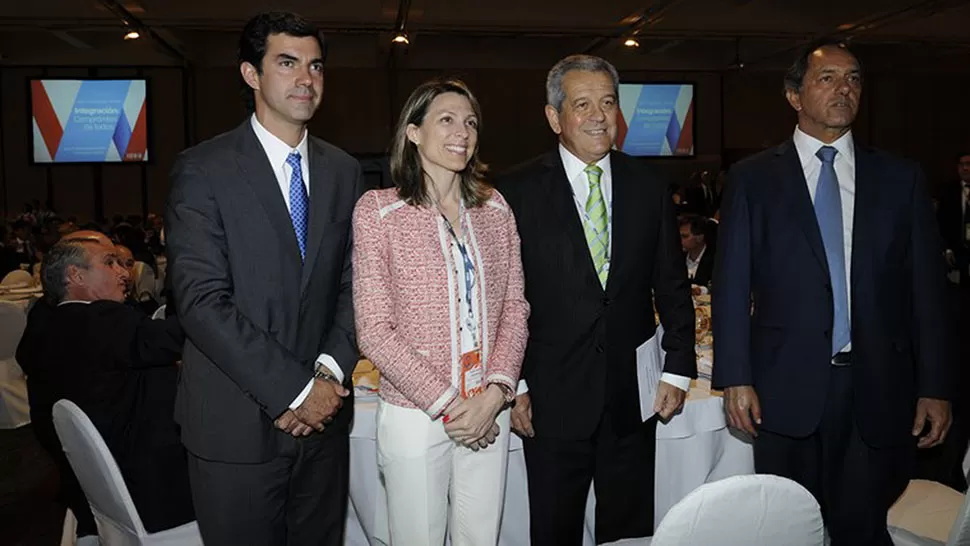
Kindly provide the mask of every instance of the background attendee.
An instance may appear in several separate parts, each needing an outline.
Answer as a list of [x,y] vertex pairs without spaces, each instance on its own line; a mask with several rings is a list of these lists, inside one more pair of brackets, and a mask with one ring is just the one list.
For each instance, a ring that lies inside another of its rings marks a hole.
[[714,251],[706,242],[706,234],[709,221],[705,218],[694,215],[689,215],[679,218],[680,241],[686,258],[687,275],[693,285],[700,286],[708,286],[712,280],[714,265]]
[[502,197],[484,182],[486,168],[477,155],[481,110],[468,88],[460,81],[432,81],[417,87],[403,107],[392,144],[391,173],[397,188],[369,191],[361,198],[354,215],[354,293],[357,327],[362,351],[382,373],[377,429],[379,463],[387,492],[391,542],[398,544],[444,544],[447,528],[453,544],[497,544],[503,507],[510,429],[507,405],[513,401],[527,337],[528,304],[524,297],[519,242],[512,212]]
[[[938,220],[946,251],[946,258],[951,282],[949,288],[951,295],[949,299],[951,315],[958,331],[956,359],[957,385],[966,386],[970,380],[970,205],[970,152],[957,157],[957,180],[946,185],[938,209]],[[920,454],[917,477],[939,481],[960,491],[966,491],[967,483],[962,464],[970,434],[970,397],[966,396],[963,388],[957,388],[954,393],[954,424],[944,445]]]
[[518,396],[511,420],[524,442],[529,485],[530,526],[533,545],[581,545],[586,502],[592,480],[596,497],[596,542],[653,535],[654,462],[656,417],[642,423],[636,367],[636,348],[655,334],[653,299],[666,329],[662,344],[668,353],[653,409],[665,420],[681,408],[692,377],[696,377],[693,309],[668,181],[644,164],[612,148],[617,134],[618,78],[615,68],[602,58],[576,54],[559,61],[548,73],[546,119],[559,138],[559,147],[504,176],[497,185],[513,209],[521,238],[526,295],[531,307],[528,344],[522,372],[529,392]]
[[[63,453],[52,424],[51,409],[58,399],[72,400],[89,416],[111,450],[146,529],[153,533],[194,520],[185,457],[172,416],[178,371],[174,364],[179,357],[183,337],[176,318],[156,322],[122,304],[128,272],[120,266],[114,246],[95,237],[67,239],[55,244],[45,258],[42,274],[45,296],[51,306],[41,327],[32,323],[32,333],[23,337],[31,346],[18,351],[18,358],[27,374],[33,427],[40,443],[58,461]],[[74,483],[74,475],[61,463],[62,480]]]
[[799,55],[785,76],[786,97],[799,118],[792,139],[738,163],[731,171],[725,197],[713,293],[714,349],[713,387],[723,388],[730,425],[754,435],[755,470],[791,478],[806,487],[819,501],[832,546],[892,545],[886,526],[888,510],[909,483],[916,446],[927,448],[942,443],[950,424],[949,398],[953,394],[951,337],[947,319],[942,248],[919,166],[855,142],[851,129],[863,87],[863,74],[857,58],[841,43],[823,42],[811,45]]
[[337,147],[308,134],[306,125],[320,104],[323,91],[324,38],[313,24],[293,13],[271,12],[258,15],[245,24],[239,43],[239,67],[254,114],[233,130],[181,153],[173,169],[166,224],[172,291],[187,338],[175,415],[189,456],[190,475],[201,535],[207,544],[241,544],[342,545],[348,490],[349,427],[354,407],[348,386],[359,355],[355,342],[350,253],[350,219],[361,188],[359,163]]

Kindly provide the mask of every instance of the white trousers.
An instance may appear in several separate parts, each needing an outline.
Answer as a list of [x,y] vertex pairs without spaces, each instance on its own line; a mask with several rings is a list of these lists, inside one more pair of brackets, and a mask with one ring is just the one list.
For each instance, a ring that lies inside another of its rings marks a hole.
[[441,419],[433,421],[423,411],[389,404],[381,400],[377,413],[377,439],[378,463],[387,492],[389,529],[392,546],[439,546],[445,544],[446,530],[450,536],[452,546],[488,546],[497,544],[503,508],[508,458],[510,414],[508,409],[501,412],[496,420],[500,427],[500,433],[495,443],[477,452],[457,444],[448,437]]

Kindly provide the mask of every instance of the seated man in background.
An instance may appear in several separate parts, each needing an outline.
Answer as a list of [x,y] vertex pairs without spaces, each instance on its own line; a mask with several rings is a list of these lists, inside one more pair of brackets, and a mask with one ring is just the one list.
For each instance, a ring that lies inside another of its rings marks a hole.
[[136,272],[135,267],[136,261],[131,251],[127,246],[120,245],[115,245],[118,253],[120,263],[127,271],[129,276],[128,278],[125,299],[125,303],[131,307],[138,309],[151,316],[159,306],[158,302],[149,295],[145,300],[140,300],[136,291]]
[[707,243],[707,218],[695,215],[684,215],[679,220],[680,236],[683,250],[686,256],[686,263],[689,278],[693,286],[708,286],[712,278],[714,266],[714,251]]
[[42,444],[55,455],[61,448],[59,442],[51,447],[51,408],[62,397],[73,401],[89,416],[115,457],[145,528],[153,533],[194,520],[185,456],[172,416],[178,371],[174,363],[179,357],[184,336],[175,317],[158,322],[123,303],[129,273],[120,264],[115,246],[99,237],[78,237],[77,233],[55,244],[45,258],[41,275],[46,297],[52,306],[41,314],[33,309],[17,356],[28,374],[28,392],[31,402],[31,416]]
[[[52,399],[52,388],[45,383],[45,378],[51,375],[36,368],[40,353],[49,338],[49,332],[54,306],[47,299],[41,299],[32,305],[28,314],[26,327],[17,348],[16,358],[27,376],[28,395],[30,399],[33,430],[38,442],[50,455],[58,467],[60,478],[57,500],[63,505],[71,509],[77,520],[77,536],[97,535],[97,528],[87,500],[62,449],[51,420],[51,409],[56,399]],[[104,233],[92,230],[81,230],[69,234],[60,241],[85,241],[111,246],[112,242]]]

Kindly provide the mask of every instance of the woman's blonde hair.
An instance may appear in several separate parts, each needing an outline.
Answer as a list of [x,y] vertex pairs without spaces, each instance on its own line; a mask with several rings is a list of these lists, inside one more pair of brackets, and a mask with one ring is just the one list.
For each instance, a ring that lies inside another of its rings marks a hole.
[[[481,109],[477,100],[465,84],[459,80],[445,80],[435,79],[421,85],[414,90],[403,107],[396,127],[390,150],[390,173],[400,198],[410,205],[420,205],[429,206],[434,204],[434,199],[425,183],[426,176],[417,147],[407,136],[407,129],[410,124],[421,126],[434,99],[445,93],[455,93],[467,98],[478,121],[479,135],[481,134]],[[483,205],[491,195],[491,188],[484,180],[488,166],[479,159],[479,146],[476,146],[466,166],[459,174],[461,198],[468,207],[475,207]]]

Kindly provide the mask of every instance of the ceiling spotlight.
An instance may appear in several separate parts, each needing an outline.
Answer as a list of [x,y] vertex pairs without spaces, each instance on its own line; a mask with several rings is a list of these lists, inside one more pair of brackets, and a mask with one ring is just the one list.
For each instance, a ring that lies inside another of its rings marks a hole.
[[406,32],[401,31],[396,33],[396,34],[392,40],[392,43],[398,44],[409,45],[409,40]]
[[141,35],[140,34],[137,30],[131,30],[124,35],[124,40],[134,40],[139,39]]
[[631,48],[636,48],[640,47],[640,45],[639,41],[634,38],[630,37],[632,38],[627,38],[623,43],[624,46]]

